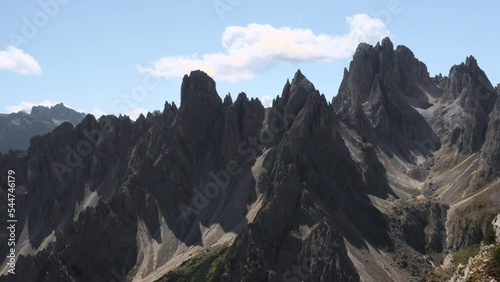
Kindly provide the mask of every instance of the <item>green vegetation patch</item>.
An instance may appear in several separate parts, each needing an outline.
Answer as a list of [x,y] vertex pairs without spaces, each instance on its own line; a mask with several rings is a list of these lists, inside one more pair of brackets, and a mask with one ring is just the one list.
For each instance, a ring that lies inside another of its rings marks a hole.
[[442,149],[440,156],[439,154],[440,159],[441,160],[436,163],[436,166],[434,170],[435,173],[441,173],[445,171],[449,170],[457,166],[463,162],[466,158],[465,156],[461,156],[456,154],[456,148],[452,147],[447,147]]
[[493,251],[492,250],[491,256],[489,262],[487,262],[486,273],[487,275],[496,279],[497,281],[500,280],[500,245],[497,245]]
[[474,257],[475,256],[479,253],[480,249],[480,245],[472,245],[474,246],[457,251],[454,255],[454,261],[458,264],[462,263],[460,264],[466,265],[468,262],[470,257]]
[[222,280],[224,269],[224,263],[228,254],[229,246],[223,245],[225,246],[218,246],[208,251],[204,251],[193,258],[183,262],[180,266],[166,274],[167,275],[156,281],[165,282],[193,282],[204,281],[209,282]]

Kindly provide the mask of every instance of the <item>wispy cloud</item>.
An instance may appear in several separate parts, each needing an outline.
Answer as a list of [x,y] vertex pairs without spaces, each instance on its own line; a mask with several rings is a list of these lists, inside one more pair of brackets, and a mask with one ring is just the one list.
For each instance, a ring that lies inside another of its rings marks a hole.
[[96,107],[89,113],[93,115],[94,115],[95,118],[98,119],[102,116],[105,115],[107,115],[107,113],[103,111],[103,110],[98,107]]
[[9,113],[16,113],[20,111],[24,111],[30,114],[32,107],[36,106],[40,106],[51,107],[57,104],[56,102],[53,102],[49,100],[46,100],[39,103],[35,103],[25,102],[24,101],[17,105],[8,106],[6,109],[8,114]]
[[131,120],[135,121],[140,115],[141,113],[145,116],[147,115],[148,111],[148,110],[138,107],[129,112],[121,113],[128,116],[129,116]]
[[329,62],[339,59],[347,58],[353,55],[359,43],[364,42],[373,44],[390,34],[384,23],[365,14],[359,14],[351,17],[346,17],[346,21],[349,27],[349,31],[342,35],[315,34],[312,30],[285,27],[277,28],[270,25],[251,24],[246,26],[233,26],[227,27],[222,36],[222,45],[225,51],[200,55],[196,54],[189,56],[172,56],[164,57],[152,62],[147,66],[138,66],[138,71],[142,73],[148,73],[153,76],[163,77],[167,79],[181,77],[192,70],[201,69],[218,80],[235,83],[252,79],[258,74],[270,68],[276,63],[282,61],[296,62],[305,61],[320,61]]
[[262,98],[260,99],[264,107],[272,107],[273,97],[266,95],[260,97]]
[[[143,108],[137,107],[128,112],[122,112],[115,115],[123,114],[121,115],[126,115],[130,117],[130,119],[135,121],[140,115],[142,113],[145,117],[149,111]],[[98,107],[95,107],[90,113],[97,119],[104,115],[108,115],[110,113],[105,112],[105,111]]]
[[9,71],[25,75],[37,75],[42,73],[42,70],[37,60],[30,55],[17,48],[13,46],[10,46],[5,49],[0,51],[0,69]]

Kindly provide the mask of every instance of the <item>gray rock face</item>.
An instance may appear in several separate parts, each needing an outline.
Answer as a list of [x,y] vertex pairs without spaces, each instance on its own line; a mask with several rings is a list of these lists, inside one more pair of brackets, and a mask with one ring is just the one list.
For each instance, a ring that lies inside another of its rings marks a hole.
[[[404,46],[398,46],[395,51],[391,40],[387,38],[375,46],[364,44],[360,44],[351,62],[349,71],[345,70],[345,74],[339,94],[335,100],[335,108],[341,112],[349,110],[351,106],[356,104],[351,102],[363,103],[368,102],[373,95],[373,90],[380,86],[384,92],[394,92],[390,94],[391,98],[398,102],[404,102],[398,98],[406,97],[412,99],[406,99],[406,103],[421,108],[428,107],[428,98],[425,92],[432,92],[428,94],[440,95],[440,93],[430,78],[425,64],[417,60],[411,50]],[[384,93],[384,95],[389,97],[389,93]]]
[[432,123],[433,127],[440,137],[444,144],[451,146],[456,145],[460,154],[469,154],[477,152],[481,149],[485,141],[485,137],[488,124],[488,116],[492,110],[498,96],[486,75],[479,67],[475,58],[471,56],[466,59],[466,62],[452,67],[449,76],[446,81],[441,102],[444,106],[436,111]]
[[[500,177],[500,99],[497,100],[491,113],[490,113],[486,136],[483,151],[483,155],[485,162],[485,178],[490,181],[496,177]],[[497,87],[497,95],[500,95],[500,91]]]
[[69,122],[76,125],[83,119],[85,115],[66,107],[62,103],[51,107],[37,106],[33,107],[30,114],[23,112],[8,114],[0,114],[0,152],[6,152],[9,150],[25,150],[28,148],[30,140],[33,136],[45,134],[49,132],[64,122]]
[[222,99],[217,95],[215,81],[206,74],[200,71],[193,71],[190,76],[184,76],[181,88],[181,105],[177,119],[182,120],[183,130],[183,135],[186,139],[200,141],[204,142],[210,140],[211,134],[216,125],[214,124],[220,117],[222,105]]
[[397,216],[396,224],[400,227],[396,227],[402,231],[403,239],[413,248],[421,253],[435,252],[442,253],[446,246],[446,231],[445,224],[447,211],[448,207],[442,204],[434,202],[419,202],[415,203],[403,202],[397,205],[394,209]]
[[500,244],[500,214],[496,216],[492,222],[492,223],[495,233],[496,244]]
[[305,104],[309,96],[313,93],[319,95],[319,91],[317,91],[312,83],[298,70],[295,74],[291,84],[288,79],[282,91],[282,96],[278,96],[273,101],[273,105],[272,109],[268,110],[264,124],[264,129],[262,133],[273,136],[265,139],[272,139],[268,142],[264,142],[266,147],[276,146],[282,138],[283,134],[290,128],[294,120]]
[[479,281],[498,281],[498,265],[492,262],[492,259],[498,251],[499,247],[494,245],[485,245],[481,246],[478,254],[474,256],[469,258],[468,262],[465,263],[465,265],[459,264],[452,274],[454,274],[448,282],[456,282]]
[[263,119],[264,121],[265,110],[259,100],[253,98],[249,100],[245,93],[240,93],[233,104],[229,95],[224,104],[226,108],[225,113],[224,136],[222,142],[223,154],[222,158],[225,163],[234,160],[240,163],[247,157],[241,153],[242,148],[239,146],[244,142],[248,142],[252,138],[257,138],[262,127]]
[[[411,51],[403,46],[398,46],[395,51],[391,41],[387,38],[375,47],[362,43],[358,48],[351,63],[349,71],[344,70],[344,78],[339,90],[339,94],[333,99],[333,105],[340,118],[347,124],[356,129],[372,143],[384,147],[389,151],[394,152],[411,161],[411,152],[416,150],[426,155],[430,151],[439,149],[440,144],[439,140],[423,116],[418,113],[416,109],[425,109],[431,106],[428,97],[439,97],[441,93],[440,89],[436,87],[430,78],[425,65],[416,59]],[[434,145],[431,149],[419,145],[427,140],[432,140]]]

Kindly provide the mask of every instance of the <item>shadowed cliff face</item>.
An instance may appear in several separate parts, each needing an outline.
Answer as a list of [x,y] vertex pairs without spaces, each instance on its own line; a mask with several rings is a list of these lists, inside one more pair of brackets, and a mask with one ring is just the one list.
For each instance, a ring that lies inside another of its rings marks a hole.
[[[287,109],[285,113],[295,115],[278,145],[267,150],[263,163],[264,172],[258,180],[258,186],[263,194],[263,206],[251,225],[244,229],[233,245],[226,276],[228,281],[280,281],[285,276],[295,277],[288,271],[291,265],[302,265],[307,280],[316,281],[358,281],[359,277],[352,263],[348,257],[343,237],[354,244],[363,244],[365,240],[384,248],[392,248],[388,235],[388,226],[383,216],[367,201],[363,180],[363,172],[353,160],[338,130],[334,112],[328,105],[324,97],[312,88],[300,88],[311,84],[298,72],[292,83],[285,86],[285,93],[291,93],[274,102],[273,109],[280,107]],[[294,105],[295,99],[303,99],[300,109]],[[342,226],[344,218],[351,220],[352,226]],[[252,263],[248,263],[247,258],[252,258]],[[303,92],[293,92],[296,88]]]
[[[26,157],[4,156],[6,164],[25,174],[28,197],[26,223],[27,241],[32,248],[47,251],[34,254],[33,259],[21,260],[18,267],[27,272],[19,281],[32,281],[44,270],[33,264],[51,264],[53,270],[71,265],[67,275],[85,280],[105,281],[114,278],[108,269],[115,269],[120,273],[134,271],[138,254],[136,236],[140,230],[139,222],[143,222],[148,234],[161,243],[167,239],[188,245],[202,245],[200,226],[220,225],[225,232],[237,232],[245,222],[246,202],[256,198],[253,188],[255,181],[250,170],[256,156],[238,153],[238,145],[252,136],[258,136],[264,117],[264,109],[258,100],[249,99],[242,93],[235,102],[222,103],[215,89],[215,82],[204,73],[197,71],[185,77],[181,89],[181,106],[166,104],[162,116],[140,116],[135,123],[126,117],[103,116],[99,121],[89,114],[76,128],[66,122],[47,135],[34,137]],[[224,206],[236,194],[244,196],[241,205]],[[208,199],[206,186],[213,183],[221,192],[211,191]],[[166,224],[173,237],[164,239],[162,229]],[[81,256],[97,258],[88,261],[80,260]],[[47,280],[55,279],[55,274],[48,274]],[[259,144],[256,144],[255,153],[260,154]],[[233,191],[227,187],[240,186]]]
[[[235,100],[229,95],[221,99],[216,90],[216,82],[202,71],[194,71],[184,77],[181,87],[181,105],[166,103],[162,114],[149,114],[132,121],[127,117],[104,116],[97,120],[90,114],[75,126],[64,122],[51,132],[32,138],[28,151],[0,154],[0,170],[15,169],[18,176],[18,274],[14,277],[0,276],[0,281],[189,281],[357,281],[370,278],[382,281],[416,281],[432,272],[429,255],[467,247],[480,241],[485,227],[478,215],[498,212],[498,187],[494,184],[498,176],[500,105],[495,92],[473,58],[452,68],[448,77],[430,78],[425,65],[405,46],[394,47],[389,38],[374,46],[360,44],[345,75],[338,93],[331,105],[299,70],[266,110],[259,101],[240,93]],[[477,185],[476,198],[468,194],[472,185]],[[1,189],[0,200],[6,201],[6,189]],[[469,102],[475,98],[480,102],[472,109]],[[2,244],[0,254],[5,256],[7,249]],[[0,214],[7,215],[6,207],[1,206]],[[476,199],[486,199],[478,205]]]

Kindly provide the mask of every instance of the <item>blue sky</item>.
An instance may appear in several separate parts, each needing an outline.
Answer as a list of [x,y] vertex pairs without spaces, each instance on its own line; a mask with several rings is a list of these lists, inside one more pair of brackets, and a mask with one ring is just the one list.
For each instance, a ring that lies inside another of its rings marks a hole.
[[0,8],[0,112],[8,112],[26,108],[34,104],[50,104],[62,102],[78,110],[95,113],[127,113],[134,116],[143,111],[163,110],[164,101],[174,101],[179,106],[181,76],[190,68],[204,68],[216,79],[219,95],[223,96],[229,92],[234,96],[243,90],[250,96],[266,100],[279,94],[287,78],[291,78],[298,68],[330,99],[337,93],[344,67],[348,67],[355,45],[361,41],[374,42],[389,33],[395,45],[407,45],[428,67],[431,75],[439,73],[448,74],[450,67],[463,61],[469,55],[474,55],[494,85],[500,82],[498,15],[500,4],[483,0],[474,2],[464,1],[397,0],[315,1],[263,1],[259,0],[153,1],[110,0],[106,1],[49,0],[33,1],[2,1]]

